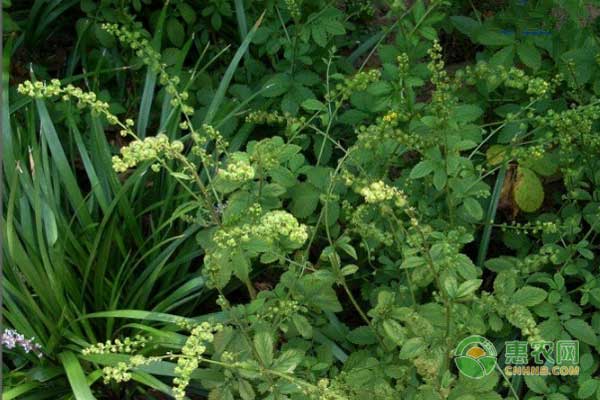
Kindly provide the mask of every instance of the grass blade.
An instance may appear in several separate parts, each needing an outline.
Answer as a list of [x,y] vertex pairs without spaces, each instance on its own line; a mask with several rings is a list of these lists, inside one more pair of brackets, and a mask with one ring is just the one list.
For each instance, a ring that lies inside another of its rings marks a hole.
[[211,124],[216,114],[224,99],[227,90],[231,81],[240,61],[250,44],[256,32],[262,21],[265,14],[263,12],[236,52],[223,77],[208,110],[204,120],[204,124]]
[[71,352],[64,352],[59,355],[59,357],[64,367],[76,400],[96,400],[89,387],[86,376],[75,354]]
[[500,169],[488,207],[485,217],[485,225],[479,247],[477,259],[477,266],[483,267],[487,254],[491,237],[492,225],[495,218],[507,170],[506,162]]

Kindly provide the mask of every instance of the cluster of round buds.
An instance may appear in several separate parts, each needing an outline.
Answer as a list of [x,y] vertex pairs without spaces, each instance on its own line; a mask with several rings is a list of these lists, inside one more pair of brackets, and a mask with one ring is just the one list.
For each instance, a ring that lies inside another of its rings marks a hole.
[[285,3],[288,11],[294,20],[298,21],[301,17],[301,11],[299,3],[299,0],[285,0]]
[[[184,146],[181,141],[170,141],[166,135],[162,134],[152,137],[148,137],[143,140],[135,140],[128,145],[121,148],[121,156],[113,156],[112,161],[115,172],[124,172],[142,162],[152,160],[171,159],[182,153]],[[153,165],[153,170],[157,169]]]
[[131,31],[128,29],[117,24],[105,23],[100,27],[106,32],[116,37],[121,43],[126,45],[135,51],[137,56],[141,58],[144,63],[150,67],[152,71],[157,73],[161,70],[160,55],[152,46],[147,36],[140,31]]
[[122,340],[120,339],[115,339],[114,341],[108,340],[103,343],[97,343],[82,350],[82,355],[117,353],[125,353],[129,354],[144,348],[148,340],[147,338],[139,335],[137,335],[133,338],[127,337]]
[[397,120],[398,118],[398,113],[394,111],[391,111],[382,117],[383,121],[388,122],[392,122]]
[[368,88],[370,84],[379,81],[381,77],[381,72],[377,69],[370,69],[372,70],[359,72],[350,78],[345,78],[343,82],[336,85],[334,90],[329,93],[327,97],[329,101],[339,95],[339,98],[337,99],[338,105],[350,98],[351,95],[356,92],[364,91]]
[[[62,86],[60,81],[56,79],[52,79],[49,83],[26,81],[18,85],[18,92],[27,96],[38,99],[45,99],[60,96],[63,101],[68,101],[72,99],[76,99],[78,108],[89,108],[94,115],[103,115],[111,125],[119,124],[119,119],[109,111],[110,107],[108,103],[97,99],[96,93],[90,92],[85,92],[80,88],[70,84],[64,87]],[[126,129],[126,126],[122,126]]]
[[559,232],[560,226],[556,222],[550,221],[541,221],[537,220],[533,222],[523,223],[512,222],[509,226],[508,224],[503,224],[499,226],[503,232],[509,229],[514,229],[521,232],[535,234],[541,233],[542,234],[553,234]]
[[239,183],[243,183],[254,179],[255,171],[251,164],[247,160],[241,159],[235,159],[228,164],[226,169],[219,171],[218,176],[219,176],[231,182]]
[[360,193],[365,199],[366,203],[373,204],[380,203],[391,200],[394,200],[394,204],[398,207],[403,208],[407,205],[407,197],[402,191],[394,187],[389,186],[380,180],[372,183],[368,186],[363,187],[360,191]]
[[421,355],[413,360],[413,364],[414,364],[418,374],[423,378],[425,382],[431,382],[435,380],[438,376],[441,365],[440,360],[431,356],[425,355]]
[[540,250],[538,254],[533,254],[527,255],[524,259],[517,261],[517,268],[524,273],[530,273],[537,272],[550,263],[558,264],[559,257],[558,259],[559,253],[557,249],[551,246],[543,246]]
[[132,31],[117,24],[111,24],[107,23],[102,25],[103,29],[117,38],[123,44],[128,46],[135,51],[136,55],[141,58],[143,63],[147,65],[151,70],[159,75],[159,83],[164,86],[167,93],[172,96],[171,103],[173,107],[180,107],[184,114],[189,116],[193,115],[194,109],[185,103],[189,96],[187,92],[179,92],[178,87],[180,80],[177,76],[172,77],[165,71],[165,67],[161,62],[161,56],[159,52],[154,49],[147,36],[139,31]]
[[402,53],[397,57],[398,67],[399,76],[402,80],[403,79],[407,76],[410,68],[409,57],[407,53]]
[[291,214],[282,210],[277,210],[266,213],[261,219],[259,225],[255,227],[253,234],[258,237],[267,238],[268,241],[273,241],[280,238],[284,238],[287,239],[297,247],[301,246],[308,238],[308,231],[306,226],[299,223],[297,219]]
[[433,43],[432,47],[428,52],[430,60],[427,67],[431,74],[430,81],[436,88],[432,95],[431,103],[434,109],[434,113],[442,119],[446,118],[450,114],[452,105],[456,102],[452,92],[452,86],[445,68],[445,64],[442,58],[442,47],[436,39]]
[[270,125],[279,124],[285,124],[287,120],[284,116],[275,111],[273,112],[269,112],[263,110],[251,111],[245,118],[246,123],[259,124],[266,124]]
[[363,148],[369,150],[378,149],[380,148],[384,150],[389,146],[389,141],[405,146],[409,149],[414,150],[418,150],[427,147],[427,140],[421,136],[413,133],[408,133],[399,128],[397,124],[410,120],[411,114],[407,111],[399,111],[391,111],[382,117],[377,119],[376,123],[365,126],[361,125],[357,130],[357,141],[354,146],[356,148]]
[[178,400],[183,400],[186,395],[186,389],[189,384],[192,373],[198,368],[201,357],[205,352],[207,344],[212,343],[216,332],[220,332],[224,327],[220,324],[212,324],[205,321],[193,328],[181,351],[181,355],[177,360],[177,365],[174,371],[176,376],[173,380],[173,397]]
[[442,58],[442,47],[436,39],[433,43],[432,47],[428,50],[428,54],[430,58],[430,62],[427,68],[431,72],[432,76],[431,80],[436,86],[441,83],[445,81],[447,77],[447,73],[445,70],[445,64]]
[[117,383],[126,382],[132,379],[132,375],[131,370],[132,370],[143,365],[146,365],[150,363],[155,361],[155,359],[145,357],[141,355],[134,355],[126,362],[118,362],[116,366],[110,366],[104,367],[102,371],[103,375],[104,383],[107,384],[112,381]]
[[288,112],[286,112],[282,115],[277,112],[272,112],[262,111],[254,111],[248,114],[245,118],[246,122],[254,124],[281,125],[285,125],[285,133],[287,136],[291,136],[306,125],[307,119],[305,116],[295,117]]
[[[274,304],[270,305],[264,315],[263,315],[265,319],[272,320],[278,318],[284,320],[296,313],[300,311],[306,311],[305,307],[300,305],[298,301],[292,300],[286,300],[278,299]],[[261,318],[261,315],[257,315],[257,317]]]
[[346,400],[349,398],[340,393],[333,387],[328,378],[322,378],[318,381],[316,386],[307,390],[307,394],[313,399],[326,400]]
[[535,320],[530,312],[522,305],[512,305],[508,307],[506,315],[510,322],[521,330],[522,334],[531,342],[542,341],[539,329]]
[[308,237],[307,227],[299,222],[292,214],[282,210],[276,210],[265,213],[259,220],[258,223],[246,224],[228,229],[223,229],[218,231],[213,238],[215,242],[220,248],[225,249],[237,246],[241,242],[246,242],[254,237],[259,238],[269,243],[274,243],[282,239],[288,240],[296,248],[302,245]]
[[542,97],[546,95],[549,91],[550,87],[550,83],[541,78],[533,78],[528,81],[527,91],[526,92],[531,95],[538,97]]

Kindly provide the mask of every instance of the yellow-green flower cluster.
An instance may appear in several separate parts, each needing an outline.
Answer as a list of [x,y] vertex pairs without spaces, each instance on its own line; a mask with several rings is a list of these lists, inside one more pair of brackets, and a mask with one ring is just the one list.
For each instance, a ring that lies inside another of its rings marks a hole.
[[[124,172],[144,161],[166,159],[171,159],[182,152],[184,148],[183,142],[177,141],[170,141],[166,135],[162,134],[152,137],[148,137],[143,140],[136,140],[121,149],[121,156],[113,156],[112,161],[115,172]],[[153,165],[155,171],[156,169]]]
[[550,83],[546,82],[543,78],[533,78],[528,81],[527,93],[534,96],[541,97],[545,96],[549,91],[550,87]]
[[409,120],[411,116],[408,111],[390,111],[382,117],[378,118],[376,123],[365,126],[364,124],[357,129],[357,141],[355,146],[371,150],[381,148],[388,149],[390,140],[396,144],[403,145],[412,150],[419,150],[428,146],[429,142],[426,138],[421,135],[408,133],[398,127],[398,124]]
[[273,320],[278,319],[283,321],[290,317],[294,314],[300,311],[306,311],[306,307],[300,305],[299,301],[292,300],[278,299],[274,304],[270,305],[264,313],[265,314],[257,314],[257,317],[262,318],[269,320]]
[[521,305],[513,304],[515,305],[510,305],[506,311],[506,316],[510,323],[519,328],[524,336],[531,342],[534,342],[543,340],[540,334],[540,331],[534,318],[528,309]]
[[366,90],[370,84],[380,80],[381,76],[381,71],[377,69],[370,69],[372,70],[360,72],[349,78],[345,78],[343,82],[336,85],[334,90],[328,95],[328,99],[332,99],[338,96],[337,103],[340,104],[349,98],[353,93]]
[[268,171],[286,161],[286,157],[289,157],[291,152],[287,151],[291,146],[299,150],[298,146],[286,144],[281,137],[276,136],[270,138],[264,139],[248,147],[248,152],[250,156],[250,161],[256,166],[266,171]]
[[118,362],[116,366],[108,366],[103,368],[103,378],[105,385],[112,381],[118,383],[130,381],[132,377],[131,370],[132,370],[143,365],[146,365],[152,362],[157,361],[153,358],[149,358],[139,355],[135,355],[129,358],[128,362]]
[[448,74],[445,68],[445,64],[442,58],[442,47],[436,39],[428,53],[430,60],[427,67],[431,74],[431,83],[435,86],[435,90],[432,94],[431,103],[434,109],[434,114],[438,115],[440,119],[444,119],[451,113],[451,109],[456,100],[452,94],[452,86],[448,77]]
[[220,324],[212,324],[208,322],[203,322],[193,328],[181,351],[181,355],[177,358],[177,365],[174,372],[176,376],[173,380],[173,397],[177,400],[184,400],[186,393],[186,389],[189,384],[192,373],[198,368],[201,360],[201,356],[205,353],[207,344],[214,342],[214,334],[221,331],[224,327]]
[[287,6],[288,11],[294,20],[299,20],[301,16],[301,14],[300,3],[299,5],[300,0],[285,0],[286,8]]
[[307,119],[303,116],[297,117],[292,116],[290,113],[286,112],[282,115],[276,111],[269,112],[262,110],[258,110],[249,113],[246,117],[245,121],[252,124],[285,125],[286,129],[286,135],[290,135],[297,131],[306,124]]
[[363,187],[360,191],[360,194],[364,197],[366,202],[372,204],[382,203],[386,201],[393,200],[395,205],[401,208],[405,207],[407,203],[407,199],[404,193],[400,190],[394,187],[389,186],[380,180],[372,183],[368,186]]
[[127,28],[114,24],[107,23],[102,25],[103,29],[117,38],[123,44],[128,46],[135,51],[137,56],[154,72],[159,74],[159,83],[164,86],[168,94],[172,96],[171,105],[175,107],[180,106],[183,113],[189,116],[194,113],[193,108],[184,102],[189,98],[189,94],[185,91],[180,93],[177,86],[180,82],[180,78],[176,76],[172,77],[165,71],[165,67],[161,62],[161,54],[155,50],[147,37],[141,31],[131,31]]
[[407,53],[401,53],[397,58],[398,66],[398,70],[400,79],[404,79],[408,74],[410,68],[409,57]]
[[[221,133],[211,125],[207,124],[202,124],[202,134],[196,132],[192,132],[191,137],[194,144],[191,149],[192,154],[200,157],[204,166],[207,168],[215,164],[215,159],[225,152],[229,145],[227,141],[223,139]],[[214,145],[214,151],[213,158],[208,154],[206,148],[211,141]]]
[[[254,179],[255,175],[255,171],[251,164],[250,164],[248,160],[241,157],[236,157],[236,153],[231,155],[232,159],[224,170],[219,170],[218,176],[231,182],[239,183],[243,183]],[[237,153],[241,155],[245,153]]]
[[132,353],[141,349],[144,348],[147,342],[147,338],[137,335],[133,338],[127,337],[122,340],[120,339],[115,339],[114,341],[108,340],[103,343],[97,343],[82,350],[82,354],[86,355],[95,354],[122,353]]
[[[70,84],[65,87],[62,86],[60,81],[56,79],[52,79],[50,83],[26,81],[18,85],[17,89],[19,93],[37,99],[46,99],[60,96],[63,101],[68,101],[72,99],[76,99],[78,108],[90,108],[93,114],[103,115],[111,125],[120,124],[118,118],[109,111],[110,107],[108,103],[97,99],[96,93],[91,92],[86,92],[81,89]],[[129,119],[123,128],[129,131],[129,127],[133,126],[133,121]]]
[[214,241],[220,248],[225,249],[235,247],[241,243],[247,242],[252,238],[258,238],[271,244],[283,239],[288,240],[296,248],[302,245],[308,237],[308,231],[306,226],[299,223],[297,219],[291,214],[282,210],[276,210],[265,213],[256,224],[246,224],[228,229],[222,229],[215,234]]

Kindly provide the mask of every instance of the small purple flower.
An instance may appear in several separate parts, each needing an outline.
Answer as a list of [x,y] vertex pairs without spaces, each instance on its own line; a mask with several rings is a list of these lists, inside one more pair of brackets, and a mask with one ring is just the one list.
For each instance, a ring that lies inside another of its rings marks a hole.
[[35,342],[35,338],[26,339],[24,335],[19,333],[13,329],[5,329],[1,337],[1,345],[7,349],[14,349],[17,347],[21,347],[26,354],[31,352],[35,353],[38,357],[42,358],[41,346]]

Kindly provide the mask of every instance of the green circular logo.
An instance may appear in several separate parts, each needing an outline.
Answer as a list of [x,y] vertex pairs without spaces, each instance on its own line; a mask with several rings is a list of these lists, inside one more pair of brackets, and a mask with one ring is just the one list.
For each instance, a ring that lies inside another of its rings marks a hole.
[[460,341],[455,350],[454,355],[454,360],[459,371],[464,375],[470,378],[476,379],[480,379],[490,374],[494,370],[497,359],[497,352],[494,345],[487,339],[478,335],[472,335]]

